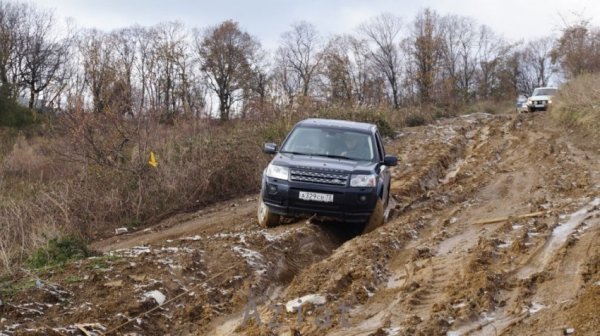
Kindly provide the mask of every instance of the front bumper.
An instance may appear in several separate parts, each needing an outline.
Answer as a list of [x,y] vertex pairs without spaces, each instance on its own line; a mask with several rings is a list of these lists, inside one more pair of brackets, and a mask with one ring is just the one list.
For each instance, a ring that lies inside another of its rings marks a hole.
[[549,101],[545,100],[533,100],[535,101],[530,101],[527,105],[530,110],[546,110],[550,107],[551,103]]
[[[307,216],[318,215],[316,216],[335,219],[347,222],[364,222],[368,220],[374,208],[377,201],[377,192],[375,187],[363,188],[340,186],[336,186],[312,183],[284,181],[266,177],[264,180],[261,193],[263,200],[272,212],[286,216]],[[300,191],[333,194],[333,202],[329,203],[303,200],[299,198]]]

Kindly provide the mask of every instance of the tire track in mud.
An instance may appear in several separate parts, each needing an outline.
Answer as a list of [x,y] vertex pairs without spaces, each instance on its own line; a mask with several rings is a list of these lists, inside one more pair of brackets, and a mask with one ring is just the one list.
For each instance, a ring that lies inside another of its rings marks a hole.
[[[514,327],[524,325],[524,321],[536,321],[544,312],[549,311],[548,325],[556,325],[557,320],[564,320],[561,314],[556,315],[556,302],[548,303],[561,297],[565,303],[573,300],[579,288],[577,279],[582,272],[578,263],[572,256],[568,268],[571,274],[561,274],[558,270],[570,254],[579,255],[570,246],[577,243],[578,239],[573,232],[577,227],[578,234],[582,234],[581,222],[588,218],[598,216],[593,211],[597,205],[597,198],[590,201],[589,197],[575,202],[584,207],[570,215],[565,215],[560,219],[555,217],[561,209],[568,214],[573,205],[573,200],[559,196],[537,200],[532,194],[529,201],[539,206],[538,210],[550,210],[544,217],[527,220],[508,220],[504,226],[494,225],[479,243],[472,256],[472,261],[479,258],[486,264],[488,281],[477,285],[474,277],[468,278],[458,277],[459,281],[474,282],[469,286],[482,289],[492,294],[487,308],[474,310],[478,315],[463,316],[460,321],[454,322],[454,317],[460,317],[461,312],[452,308],[462,308],[462,303],[456,304],[456,296],[437,302],[441,306],[446,306],[441,312],[446,322],[453,323],[453,327],[439,328],[434,334],[460,335],[529,334],[550,334],[562,335],[566,327],[556,329],[550,332],[544,324],[538,325],[538,330]],[[564,160],[559,157],[549,166],[537,166],[536,172],[529,175],[541,181],[548,182],[567,180],[576,181],[581,180],[581,176],[577,170],[569,171],[575,177],[556,176],[553,172],[560,169],[565,163],[572,163],[570,159]],[[537,152],[533,159],[551,157],[558,144],[553,140],[537,134],[528,134],[525,140],[535,144],[533,151]],[[585,183],[572,183],[570,188],[564,188],[562,182],[538,186],[533,184],[532,190],[560,188],[560,192],[585,188]],[[475,274],[471,264],[463,268],[463,273]],[[449,283],[447,288],[461,288],[459,283]],[[560,156],[571,156],[564,146]],[[579,161],[579,169],[586,170],[585,161]],[[569,290],[559,289],[569,283]],[[508,151],[518,153],[519,148]],[[436,321],[429,321],[430,328]],[[586,226],[594,226],[591,220]],[[511,190],[518,190],[518,186],[514,186]],[[574,194],[581,197],[581,191]]]
[[[255,224],[255,198],[228,201],[185,223],[159,225],[153,231],[115,238],[105,244],[106,250],[123,249],[66,267],[64,271],[48,274],[44,281],[58,286],[69,304],[55,304],[60,300],[45,287],[29,289],[9,304],[41,310],[42,315],[19,316],[19,308],[0,308],[10,321],[44,334],[71,329],[84,318],[110,328],[154,307],[155,312],[120,329],[120,333],[219,335],[350,335],[416,335],[477,334],[496,331],[511,335],[528,334],[544,328],[527,317],[540,318],[548,324],[556,319],[556,308],[573,309],[569,303],[554,304],[546,293],[569,278],[589,290],[595,278],[581,279],[582,268],[594,268],[578,262],[594,242],[587,232],[598,232],[595,217],[569,227],[567,240],[552,244],[552,231],[568,222],[568,215],[587,205],[594,194],[585,187],[600,174],[589,167],[589,174],[578,170],[586,165],[563,138],[536,125],[543,115],[493,116],[482,114],[441,121],[435,125],[405,129],[400,137],[387,145],[388,152],[398,154],[401,162],[393,171],[392,204],[388,209],[388,224],[358,238],[346,234],[342,226],[326,223],[318,225],[297,222],[264,231]],[[472,224],[482,219],[516,215],[547,210],[546,216],[481,225]],[[310,294],[326,302],[307,304],[297,313],[285,313],[286,304]],[[168,299],[181,295],[180,299],[164,307],[143,298],[145,292],[161,291]],[[538,266],[528,277],[518,278],[520,268]],[[318,328],[317,322],[329,310],[330,325]],[[579,286],[560,297],[566,300],[578,296]],[[259,317],[264,324],[252,323],[252,318]],[[267,324],[272,321],[281,326],[274,329]],[[560,271],[574,273],[561,278]],[[244,324],[244,313],[251,316]]]
[[[390,251],[398,251],[410,239],[426,226],[420,213],[411,218],[416,221],[397,225],[388,224],[372,233],[349,240],[322,261],[312,264],[295,277],[279,297],[272,298],[272,303],[280,303],[311,293],[328,293],[328,299],[339,302],[346,300],[353,305],[364,303],[372,295],[371,290],[375,290],[388,276],[386,266]],[[461,158],[469,141],[466,135],[473,137],[481,125],[498,118],[487,115],[474,116],[465,123],[462,119],[458,125],[430,126],[426,131],[418,132],[416,136],[426,136],[429,142],[410,139],[412,134],[405,135],[408,141],[414,141],[412,146],[405,148],[402,138],[398,143],[398,148],[394,148],[401,158],[402,164],[393,172],[394,180],[391,192],[398,204],[390,212],[390,222],[406,212],[413,212],[412,208],[420,208],[419,203],[427,200],[430,196],[431,191],[436,189]],[[250,335],[268,334],[269,330],[255,326],[250,326],[240,333]],[[225,334],[232,331],[231,326],[239,322],[240,317],[236,316],[224,324],[228,326],[226,333],[221,330],[216,334]],[[273,317],[268,307],[264,306],[257,308],[263,316],[262,320],[268,320]],[[297,331],[303,334],[320,334],[309,326],[298,326]],[[366,270],[351,265],[371,264]],[[435,270],[436,274],[443,271],[436,266]],[[422,306],[426,307],[428,303],[424,301]],[[428,296],[421,299],[428,300]]]

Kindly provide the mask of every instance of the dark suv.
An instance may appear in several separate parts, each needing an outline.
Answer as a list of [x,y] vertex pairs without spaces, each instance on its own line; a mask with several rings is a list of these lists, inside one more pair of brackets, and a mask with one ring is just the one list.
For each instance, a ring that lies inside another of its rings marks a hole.
[[361,225],[366,233],[383,224],[384,210],[388,203],[391,177],[388,167],[397,165],[397,158],[393,156],[386,156],[381,136],[376,126],[372,124],[347,121],[322,119],[308,119],[297,123],[284,141],[279,150],[274,143],[264,144],[264,152],[276,155],[264,171],[258,209],[258,218],[260,226],[269,227],[279,225],[282,216],[310,216],[315,215],[321,218],[340,220],[349,223],[356,223]]

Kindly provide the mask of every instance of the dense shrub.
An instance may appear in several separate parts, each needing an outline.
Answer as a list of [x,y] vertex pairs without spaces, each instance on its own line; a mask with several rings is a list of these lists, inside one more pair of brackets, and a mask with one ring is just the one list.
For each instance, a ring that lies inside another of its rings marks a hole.
[[425,119],[422,115],[412,114],[406,118],[406,126],[410,127],[421,126],[427,123]]
[[23,107],[19,105],[15,102],[7,98],[0,94],[0,126],[4,126],[18,128],[24,127],[33,124],[37,122],[37,117],[35,112],[27,108]]
[[84,241],[73,236],[63,236],[65,237],[56,238],[49,240],[47,244],[39,249],[32,255],[28,261],[29,266],[33,268],[41,268],[47,266],[60,265],[72,260],[82,259],[91,256],[92,252],[87,247]]
[[600,89],[600,74],[587,74],[578,77],[572,80],[561,87],[555,99],[555,103],[551,112],[552,116],[562,124],[568,127],[580,129],[585,134],[589,136],[596,145],[600,140]]

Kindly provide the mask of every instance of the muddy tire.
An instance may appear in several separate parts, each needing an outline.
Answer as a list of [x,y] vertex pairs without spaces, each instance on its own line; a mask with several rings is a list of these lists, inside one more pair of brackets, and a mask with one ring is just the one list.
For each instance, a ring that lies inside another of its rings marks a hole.
[[378,199],[372,214],[371,215],[363,230],[363,234],[368,233],[374,230],[383,225],[384,221],[384,214],[385,210],[383,205],[383,201],[380,199]]
[[279,225],[281,221],[281,215],[276,214],[272,212],[264,202],[263,203],[262,194],[259,198],[258,206],[257,215],[259,226],[265,228],[269,228],[274,227]]

